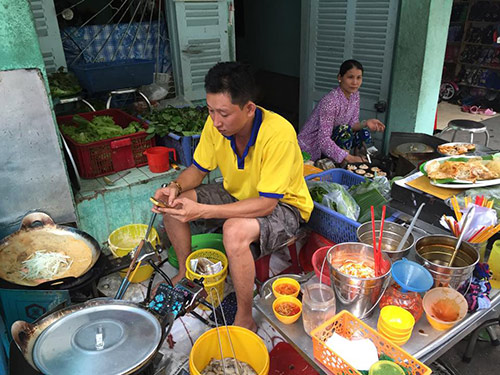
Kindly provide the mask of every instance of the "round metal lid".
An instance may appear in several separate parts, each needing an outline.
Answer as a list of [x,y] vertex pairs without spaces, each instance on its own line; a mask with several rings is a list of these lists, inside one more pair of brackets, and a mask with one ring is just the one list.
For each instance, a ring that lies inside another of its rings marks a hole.
[[430,146],[422,143],[418,143],[417,142],[413,143],[406,143],[398,145],[393,151],[395,153],[399,155],[409,154],[414,153],[430,153],[434,152],[434,149]]
[[92,306],[69,314],[56,321],[42,332],[35,342],[33,353],[33,359],[39,370],[45,374],[123,374],[136,368],[150,358],[155,352],[161,338],[162,331],[160,323],[151,313],[137,306],[126,304],[115,304],[111,303],[108,305]]

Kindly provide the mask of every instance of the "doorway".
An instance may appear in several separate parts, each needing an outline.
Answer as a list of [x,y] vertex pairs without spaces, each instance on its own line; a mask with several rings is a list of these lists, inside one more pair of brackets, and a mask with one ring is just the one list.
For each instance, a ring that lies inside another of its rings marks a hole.
[[259,88],[261,89],[258,104],[283,116],[298,130],[299,126],[300,58],[301,18],[301,0],[235,0],[235,13],[236,59],[241,62],[248,63],[256,70],[255,74]]

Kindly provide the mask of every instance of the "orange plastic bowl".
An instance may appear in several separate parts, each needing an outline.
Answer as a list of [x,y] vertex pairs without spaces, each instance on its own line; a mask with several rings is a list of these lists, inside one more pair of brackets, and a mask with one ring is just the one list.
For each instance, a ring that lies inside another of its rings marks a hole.
[[[287,277],[282,277],[275,280],[272,285],[273,295],[277,298],[284,296],[290,296],[297,297],[300,291],[300,285],[295,279]],[[295,291],[296,292],[294,292],[290,294],[281,293],[278,291],[279,287],[280,286],[285,284],[292,285]]]
[[[454,289],[446,287],[440,287],[429,290],[424,296],[423,301],[423,307],[429,324],[434,328],[438,330],[447,330],[453,327],[453,326],[464,318],[468,310],[468,305],[464,296]],[[457,308],[457,318],[451,321],[446,321],[441,319],[437,316],[433,306],[441,301],[444,305],[456,304]]]
[[[302,303],[297,298],[290,296],[284,296],[276,299],[273,303],[273,311],[277,319],[281,322],[285,324],[291,324],[297,321],[300,316],[302,312]],[[291,316],[283,315],[277,312],[276,309],[280,304],[285,302],[289,302],[299,307],[299,312]]]

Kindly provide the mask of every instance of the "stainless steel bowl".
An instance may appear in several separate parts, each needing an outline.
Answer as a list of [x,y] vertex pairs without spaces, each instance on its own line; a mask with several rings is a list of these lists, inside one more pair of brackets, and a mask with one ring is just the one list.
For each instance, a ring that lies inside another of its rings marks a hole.
[[[382,243],[382,251],[390,257],[393,262],[407,256],[414,245],[415,241],[414,237],[411,233],[400,251],[396,253],[396,250],[404,235],[407,229],[407,228],[399,224],[385,221],[384,223]],[[372,230],[372,226],[371,222],[366,222],[357,228],[357,236],[360,242],[370,245],[373,245]],[[381,221],[377,220],[375,223],[375,230],[377,242],[380,234],[380,227]]]
[[451,236],[439,235],[431,235],[419,239],[416,243],[416,258],[418,262],[428,269],[433,277],[435,287],[450,287],[465,293],[469,286],[475,266],[479,260],[479,252],[469,244],[464,242],[461,244],[452,267],[447,266],[450,260],[457,242],[457,238]]

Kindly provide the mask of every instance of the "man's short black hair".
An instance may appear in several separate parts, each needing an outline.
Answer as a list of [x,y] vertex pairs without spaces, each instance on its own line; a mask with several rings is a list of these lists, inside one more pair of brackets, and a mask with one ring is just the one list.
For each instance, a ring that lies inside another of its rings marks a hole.
[[243,107],[247,102],[256,100],[257,92],[256,82],[249,65],[243,64],[236,62],[219,62],[209,70],[205,78],[205,88],[206,92],[212,94],[225,93],[230,95],[233,104]]

